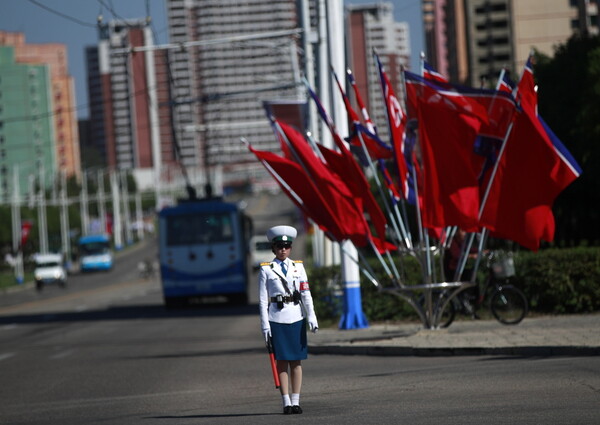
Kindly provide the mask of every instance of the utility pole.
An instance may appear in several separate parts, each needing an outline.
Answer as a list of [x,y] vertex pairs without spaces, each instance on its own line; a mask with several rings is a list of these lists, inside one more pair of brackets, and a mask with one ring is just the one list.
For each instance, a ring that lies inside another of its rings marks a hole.
[[138,188],[138,190],[135,195],[136,217],[137,228],[136,226],[138,240],[144,240],[144,226],[143,217],[142,204],[141,195]]
[[63,260],[70,264],[70,255],[71,249],[70,245],[69,230],[68,207],[69,203],[67,197],[66,173],[65,170],[61,170],[61,188],[59,196],[60,198],[60,212],[61,234],[61,242],[62,246]]
[[48,247],[47,228],[46,203],[45,194],[45,182],[44,169],[43,164],[40,168],[39,180],[38,201],[38,229],[39,233],[40,253],[48,253],[49,251]]
[[124,225],[125,229],[125,241],[127,245],[131,244],[133,242],[133,238],[131,226],[131,220],[129,204],[129,196],[127,184],[127,174],[125,170],[120,171],[120,176],[123,199]]
[[85,236],[88,235],[89,229],[89,220],[88,199],[87,174],[84,170],[82,173],[82,183],[80,195],[80,203],[81,225],[81,236]]
[[[331,100],[329,63],[330,57],[329,45],[327,0],[318,0],[318,39],[317,52],[318,58],[319,94],[322,104],[329,109],[332,104]],[[315,225],[315,238],[322,256],[321,265],[328,266],[334,264],[333,249],[334,251],[333,242],[326,238],[321,230]],[[317,136],[325,147],[329,148],[333,148],[333,140],[323,119],[319,119]]]
[[114,169],[109,174],[111,188],[113,211],[113,233],[114,239],[115,249],[119,250],[123,248],[122,233],[122,227],[120,205],[120,194],[117,173]]
[[101,224],[101,229],[102,229],[101,233],[107,233],[106,211],[105,204],[104,179],[104,174],[102,170],[98,170],[97,177],[98,181],[97,190],[97,195],[98,211]]
[[149,47],[145,52],[146,68],[147,88],[149,104],[150,138],[151,136],[152,155],[153,167],[155,182],[155,210],[158,211],[160,206],[161,180],[161,166],[162,160],[160,131],[158,113],[158,108],[154,54],[152,47],[154,47],[152,31],[149,22],[144,29],[144,35],[145,47]]
[[[368,327],[367,319],[362,309],[362,301],[360,283],[360,272],[358,262],[358,253],[356,248],[350,240],[346,240],[341,244],[339,252],[341,257],[342,280],[344,295],[344,308],[342,317],[339,324],[339,329],[354,329]],[[329,57],[331,65],[337,75],[345,75],[346,61],[344,37],[344,12],[342,0],[328,0],[327,9],[328,14],[329,48]],[[344,105],[340,96],[332,96],[332,117],[341,134],[348,134],[348,122],[344,112]],[[327,71],[328,81],[332,78],[331,73]]]
[[21,222],[19,178],[18,165],[15,165],[13,169],[13,182],[12,205],[11,204],[12,212],[12,242],[13,252],[15,256],[15,262],[14,266],[15,278],[18,283],[23,283],[24,277],[23,262],[21,242],[21,228],[22,224]]

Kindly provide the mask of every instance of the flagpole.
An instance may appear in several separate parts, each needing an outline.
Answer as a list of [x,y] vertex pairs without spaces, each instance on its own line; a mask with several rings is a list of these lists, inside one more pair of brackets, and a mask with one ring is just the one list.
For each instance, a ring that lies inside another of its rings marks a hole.
[[[378,177],[378,173],[373,165],[369,154],[363,139],[359,132],[357,132],[365,158],[366,158],[371,172],[375,181],[389,218],[392,223],[398,241],[404,241],[408,249],[410,249],[410,241],[407,237],[403,222],[401,217],[397,217],[400,224],[401,229],[398,228],[398,224],[387,202],[387,198],[383,191],[381,183]],[[333,75],[338,87],[343,97],[345,94],[335,71],[331,69]],[[397,212],[398,216],[399,212]]]
[[[419,199],[419,193],[416,170],[415,167],[412,167],[413,188],[415,199],[415,204],[417,224],[420,245],[422,246],[424,241],[424,230],[422,222],[422,214]],[[415,254],[420,263],[422,268],[423,278],[425,283],[429,283],[430,278],[428,275],[427,263],[424,264],[423,260],[424,260],[420,252]],[[411,128],[410,120],[406,128],[406,132],[415,132],[414,137],[417,138],[419,127]],[[406,85],[406,81],[404,77],[404,69],[402,66],[402,80],[404,84],[404,93],[407,94]],[[417,124],[418,122],[418,116],[417,118]]]
[[[466,242],[462,248],[458,266],[455,271],[454,280],[458,281],[463,272],[468,260],[468,254],[471,250],[475,234],[471,232]],[[486,228],[482,228],[481,232],[479,232],[480,238],[480,242],[478,245],[477,257],[469,280],[474,283],[481,258],[481,255],[488,232]],[[478,216],[478,221],[481,220],[482,214],[488,198],[492,183],[495,177],[501,155],[500,153],[497,159],[496,159],[492,173],[482,199]],[[498,92],[502,83],[506,70],[506,69],[502,67],[495,89]],[[512,121],[509,126],[501,147],[501,151],[502,153],[508,136],[512,130]],[[496,99],[496,94],[488,108],[488,113],[490,112]]]
[[[397,217],[392,213],[388,203],[388,200],[383,191],[381,182],[378,176],[378,172],[375,168],[371,159],[360,131],[357,131],[357,135],[361,145],[361,147],[366,158],[376,183],[379,192],[382,198],[384,205],[393,225],[398,240],[403,241],[407,249],[411,249],[411,243],[406,234],[406,228],[398,210],[396,210]],[[391,191],[388,190],[388,196],[391,196]]]
[[[326,123],[334,139],[339,139],[341,144],[341,138],[337,132],[335,124],[321,105],[312,91],[308,82],[304,78],[304,83],[309,91],[313,100],[317,105],[323,119]],[[400,280],[400,276],[392,260],[390,259],[393,268],[395,272],[395,276],[398,281]],[[342,90],[335,72],[331,67],[331,71],[335,79],[339,89]],[[309,139],[313,145],[313,149],[318,150],[315,143],[313,139],[312,140],[309,135]],[[397,228],[395,228],[397,235],[398,240],[401,239]],[[387,268],[382,258],[379,258],[383,266]],[[381,193],[382,198],[383,198],[385,202],[385,196]],[[376,254],[379,255],[379,252],[375,249]],[[380,183],[377,187],[381,190]],[[391,215],[388,208],[387,213]],[[370,242],[372,243],[372,239],[369,237]],[[388,227],[387,222],[386,224],[386,230]],[[387,250],[385,251],[388,252],[388,258],[389,256],[389,251]]]
[[[359,93],[351,70],[347,68],[347,78],[354,90],[356,99],[364,119],[367,125],[367,129],[377,136],[378,136],[377,130],[371,119]],[[409,231],[407,233],[405,221],[397,207],[397,204],[392,201],[394,212],[399,225],[401,234],[407,249],[411,249],[412,243]],[[373,171],[373,168],[370,156],[363,140],[361,138],[361,143],[365,157],[371,166],[371,170],[377,183],[380,194],[385,203],[387,198],[384,196],[381,183],[377,176],[377,170]],[[386,203],[385,204],[391,219],[393,220],[394,216],[390,210]],[[388,188],[388,196],[393,200],[394,196],[391,190]],[[380,162],[379,165],[379,171],[384,173],[380,170],[386,166]],[[340,91],[342,91],[341,85],[334,73]],[[400,239],[400,234],[396,228],[397,237]],[[391,149],[394,149],[393,144]],[[390,135],[392,130],[390,129]]]
[[[431,258],[429,246],[429,238],[428,234],[422,226],[422,222],[419,218],[420,231],[422,244],[424,244],[423,248],[424,252],[423,255],[425,256],[426,272],[425,277],[426,283],[431,283]],[[425,53],[422,51],[420,55],[421,70],[421,76],[424,77],[425,65]],[[419,205],[418,198],[417,199],[417,205]],[[416,178],[415,180],[415,188],[416,186]],[[419,209],[420,212],[420,206]]]

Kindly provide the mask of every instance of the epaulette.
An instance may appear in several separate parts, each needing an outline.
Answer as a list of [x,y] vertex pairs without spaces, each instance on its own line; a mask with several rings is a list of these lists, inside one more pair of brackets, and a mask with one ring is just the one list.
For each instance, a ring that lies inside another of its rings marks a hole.
[[295,260],[292,262],[296,263],[300,263],[301,264],[304,262],[301,260]]
[[260,263],[260,266],[267,266],[271,264],[270,262],[264,262]]

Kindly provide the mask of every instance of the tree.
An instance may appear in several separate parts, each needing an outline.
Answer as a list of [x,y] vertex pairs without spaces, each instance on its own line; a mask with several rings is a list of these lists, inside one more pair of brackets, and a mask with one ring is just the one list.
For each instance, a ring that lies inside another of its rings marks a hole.
[[564,44],[558,46],[552,58],[537,54],[534,72],[539,88],[539,113],[574,156],[583,170],[582,175],[557,198],[554,207],[556,226],[555,240],[557,245],[571,246],[582,244],[598,245],[600,241],[600,212],[594,206],[600,202],[600,170],[597,166],[600,162],[600,72],[600,37],[586,37],[577,35],[572,37]]

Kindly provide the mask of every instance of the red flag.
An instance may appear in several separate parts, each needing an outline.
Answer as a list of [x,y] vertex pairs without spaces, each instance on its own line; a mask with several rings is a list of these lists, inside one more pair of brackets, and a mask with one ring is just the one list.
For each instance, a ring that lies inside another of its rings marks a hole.
[[533,111],[537,116],[537,94],[533,71],[533,57],[531,54],[527,60],[517,88],[517,97],[521,104],[522,105],[527,105],[535,110]]
[[[323,107],[318,97],[309,87],[309,93],[314,101],[321,117],[327,124],[340,153],[335,152],[322,146],[318,146],[327,163],[338,176],[344,181],[355,196],[361,198],[366,212],[368,213],[378,238],[385,242],[385,229],[387,225],[387,221],[372,193],[370,187],[362,170],[355,160],[338,133],[334,124]],[[336,81],[349,110],[353,112],[348,100],[340,85],[334,72],[333,73]]]
[[30,221],[23,221],[21,224],[21,239],[20,246],[23,247],[27,241],[32,227],[32,222]]
[[[364,120],[367,129],[373,134],[377,134],[376,128],[371,119],[364,103],[360,94],[358,87],[354,78],[351,71],[348,68],[347,73],[348,79],[354,92],[356,100],[358,104]],[[338,86],[342,92],[341,87],[338,81]]]
[[480,106],[468,98],[457,103],[458,94],[445,92],[416,75],[406,72],[407,80],[407,93],[417,107],[420,139],[423,161],[423,204],[422,213],[424,228],[435,228],[456,225],[470,231],[478,229],[479,201],[479,184],[478,177],[483,165],[483,157],[473,153],[473,144],[482,124]]
[[[291,150],[286,147],[293,160],[297,162],[306,170],[308,175],[318,187],[331,206],[339,225],[344,231],[346,238],[351,240],[358,248],[367,244],[370,231],[363,214],[362,198],[354,196],[343,180],[329,170],[308,144],[303,135],[292,127],[282,122],[276,120],[275,122],[280,128],[290,145]],[[280,135],[282,146],[287,144],[285,139]]]
[[423,78],[406,70],[405,74],[407,89],[407,102],[414,107],[416,104],[416,99],[423,96],[432,98],[436,96],[436,101],[440,103],[444,103],[446,107],[474,117],[481,121],[484,124],[488,124],[488,113],[486,109],[478,100],[476,95],[482,92],[479,90],[457,86],[447,83],[437,83]]
[[[392,148],[378,138],[375,132],[375,128],[368,115],[354,81],[354,87],[356,96],[368,124],[368,130],[361,134],[365,146],[371,157],[379,159],[384,159],[391,158],[393,154]],[[344,102],[351,128],[351,133],[348,139],[349,143],[362,149],[362,145],[357,126],[360,126],[360,119],[358,115],[354,110],[349,99],[343,89],[334,72],[335,80]],[[351,73],[347,74],[351,77]],[[351,79],[351,82],[355,80]]]
[[313,220],[323,231],[332,235],[335,240],[340,241],[344,239],[344,234],[342,230],[338,225],[333,213],[328,202],[324,199],[319,190],[312,181],[306,174],[299,164],[270,152],[257,150],[250,145],[248,145],[249,150],[259,159],[275,179],[285,193],[298,207],[305,215]]
[[515,101],[511,94],[501,90],[497,91],[495,90],[473,89],[473,91],[469,96],[483,107],[487,112],[488,122],[483,122],[480,131],[480,135],[487,137],[492,137],[502,140],[505,136],[508,128],[512,120],[517,108]]
[[353,130],[348,139],[349,143],[355,146],[362,148],[362,141],[364,144],[371,157],[377,159],[388,159],[393,157],[393,149],[384,142],[380,140],[378,136],[370,131],[359,123],[353,123]]
[[447,83],[449,82],[447,78],[445,77],[431,66],[428,62],[424,61],[423,64],[423,77],[427,80],[428,80],[440,83]]
[[507,141],[482,214],[482,224],[492,230],[492,236],[513,240],[529,249],[537,251],[541,240],[551,242],[554,238],[555,225],[551,206],[558,194],[580,175],[581,169],[568,151],[552,131],[537,114],[537,100],[530,55],[517,89],[517,96],[521,101],[522,111],[516,116],[512,131]]
[[388,247],[385,243],[385,232],[387,225],[387,221],[374,196],[364,174],[347,149],[344,149],[341,154],[319,144],[319,149],[325,158],[327,163],[334,172],[345,182],[355,195],[361,198],[366,212],[367,212],[376,234],[380,242],[379,246]]
[[530,107],[524,107],[522,112],[518,114],[503,153],[483,211],[481,223],[492,231],[492,236],[509,239],[517,242],[526,248],[537,251],[541,240],[552,241],[554,237],[554,219],[551,207],[557,195],[577,177],[570,166],[559,156],[540,122]]
[[409,168],[406,162],[405,153],[405,130],[407,118],[388,78],[378,56],[375,53],[375,57],[378,67],[384,100],[386,108],[390,133],[390,141],[394,152],[398,173],[400,190],[405,200],[409,198],[409,189],[408,185],[409,175]]

